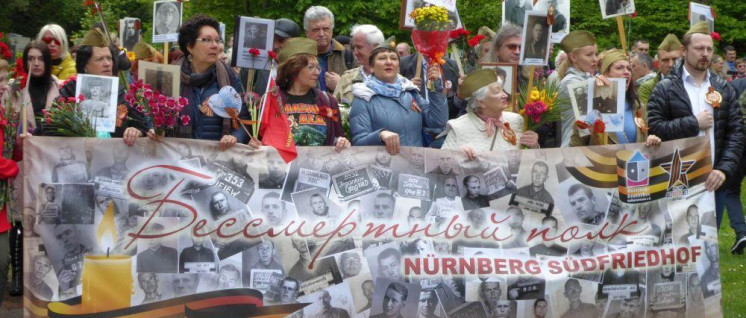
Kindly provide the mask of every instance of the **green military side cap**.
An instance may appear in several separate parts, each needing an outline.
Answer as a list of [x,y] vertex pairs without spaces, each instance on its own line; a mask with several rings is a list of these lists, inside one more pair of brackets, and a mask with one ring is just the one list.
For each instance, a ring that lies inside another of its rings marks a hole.
[[706,22],[699,22],[690,28],[690,30],[684,35],[695,34],[703,34],[710,35],[710,33],[708,25]]
[[396,51],[396,37],[394,36],[390,36],[390,37],[386,39],[381,43],[376,47],[378,48],[385,48]]
[[497,73],[495,69],[484,68],[473,72],[466,77],[463,82],[459,88],[459,98],[465,99],[471,97],[472,94],[481,88],[497,81],[498,77]]
[[569,54],[571,52],[576,49],[586,46],[595,45],[595,36],[590,32],[581,30],[571,32],[564,37],[560,44],[561,49]]
[[316,56],[318,51],[318,46],[316,41],[306,38],[296,37],[298,38],[291,38],[286,41],[285,44],[278,54],[278,62],[283,63],[293,56],[300,54],[307,54],[311,55]]
[[142,42],[139,42],[134,45],[133,50],[133,51],[136,55],[136,59],[139,60],[149,58],[155,55],[156,50],[151,46],[146,43]]
[[607,72],[613,63],[622,60],[628,60],[627,55],[622,50],[616,49],[612,49],[604,53],[602,61],[601,75]]
[[104,47],[108,47],[110,42],[107,37],[100,29],[95,28],[88,31],[82,40],[79,45],[84,46]]
[[664,39],[662,43],[659,45],[658,50],[663,50],[669,52],[671,52],[676,51],[680,49],[682,45],[676,35],[672,34],[668,34]]

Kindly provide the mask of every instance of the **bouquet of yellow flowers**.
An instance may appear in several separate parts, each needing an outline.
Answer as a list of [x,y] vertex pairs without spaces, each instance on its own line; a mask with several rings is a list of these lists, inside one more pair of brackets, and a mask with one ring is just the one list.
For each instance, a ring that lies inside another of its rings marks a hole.
[[413,43],[417,51],[427,58],[429,64],[437,64],[442,65],[446,63],[443,57],[447,50],[448,41],[450,32],[453,28],[453,24],[448,17],[448,12],[445,8],[437,6],[426,6],[414,10],[409,16],[415,21],[415,28],[412,32],[412,37]]

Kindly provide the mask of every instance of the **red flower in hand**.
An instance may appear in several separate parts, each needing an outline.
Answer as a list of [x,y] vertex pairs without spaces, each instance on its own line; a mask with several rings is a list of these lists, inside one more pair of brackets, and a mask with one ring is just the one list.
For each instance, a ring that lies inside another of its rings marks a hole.
[[467,42],[470,47],[474,47],[480,43],[485,37],[484,35],[477,35],[468,40],[468,42]]
[[605,131],[605,124],[602,119],[598,118],[600,119],[596,119],[593,126],[594,132],[598,134],[606,132]]
[[588,129],[590,126],[587,122],[579,120],[578,119],[575,123],[576,126],[580,129]]
[[720,34],[716,32],[712,32],[711,35],[712,38],[717,41],[721,41],[722,38]]
[[255,48],[252,48],[248,50],[248,53],[254,57],[258,56],[260,54],[259,50]]
[[458,28],[460,29],[456,29],[449,32],[449,37],[453,39],[456,39],[462,36],[467,37],[470,35],[470,31],[466,30],[463,28]]
[[268,51],[268,56],[273,60],[277,60],[277,54],[273,51]]
[[325,118],[331,119],[332,121],[336,122],[339,120],[337,114],[338,116],[339,111],[337,109],[333,109],[329,107],[323,106],[319,108],[319,115]]

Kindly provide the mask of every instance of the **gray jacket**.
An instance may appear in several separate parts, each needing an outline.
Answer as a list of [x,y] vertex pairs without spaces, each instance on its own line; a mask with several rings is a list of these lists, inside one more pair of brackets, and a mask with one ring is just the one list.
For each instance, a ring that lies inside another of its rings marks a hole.
[[[565,75],[561,81],[558,95],[558,99],[562,99],[569,100],[569,96],[568,85],[576,83],[580,81],[586,81],[592,77],[589,73],[583,72],[573,67],[569,67]],[[561,115],[562,124],[561,130],[562,128],[561,134],[562,138],[560,147],[569,147],[572,135],[573,135],[573,126],[575,121],[575,116],[572,107],[566,107]],[[561,107],[564,105],[558,105]]]
[[[353,99],[349,122],[353,145],[384,145],[379,136],[381,131],[386,130],[399,134],[401,146],[423,147],[423,133],[437,134],[443,131],[448,119],[448,112],[445,96],[442,91],[442,85],[436,82],[436,87],[440,86],[440,92],[429,94],[429,102],[420,95],[416,87],[408,80],[404,79],[403,90],[398,98],[391,98],[378,95],[364,83],[353,84]],[[416,103],[421,111],[417,111],[412,105]]]

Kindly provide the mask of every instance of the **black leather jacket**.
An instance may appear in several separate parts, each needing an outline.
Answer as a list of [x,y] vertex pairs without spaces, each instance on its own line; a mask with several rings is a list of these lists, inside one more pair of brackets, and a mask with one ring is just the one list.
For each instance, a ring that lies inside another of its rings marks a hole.
[[[670,75],[663,79],[655,86],[648,104],[649,134],[658,136],[664,141],[697,136],[700,130],[682,79],[683,58],[677,64]],[[710,73],[710,85],[724,97],[720,106],[714,109],[715,156],[712,168],[724,172],[727,178],[731,179],[736,177],[744,145],[744,135],[741,110],[738,104],[738,98],[733,87],[726,81],[717,75]]]

